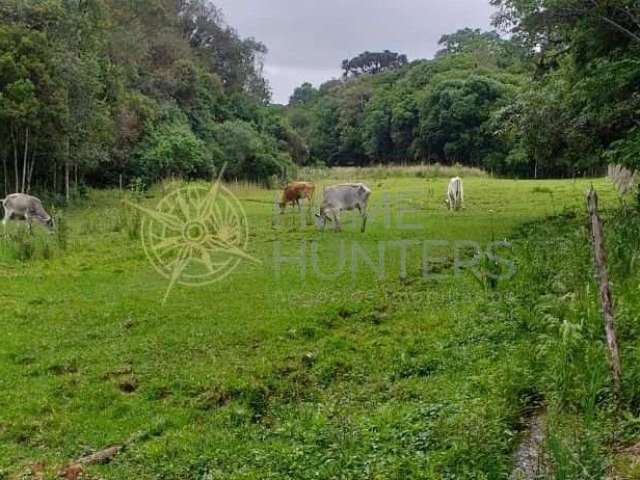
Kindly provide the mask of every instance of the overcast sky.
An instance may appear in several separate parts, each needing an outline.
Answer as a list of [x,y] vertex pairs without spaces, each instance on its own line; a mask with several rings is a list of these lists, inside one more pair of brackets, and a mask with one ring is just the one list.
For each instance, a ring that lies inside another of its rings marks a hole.
[[226,20],[244,37],[254,37],[267,45],[269,53],[266,59],[265,72],[273,90],[273,102],[286,104],[294,88],[307,80],[315,85],[340,75],[340,65],[343,59],[354,56],[366,50],[375,51],[387,49],[407,54],[410,60],[431,57],[438,48],[437,43],[441,35],[466,27],[490,29],[490,18],[493,11],[488,0],[213,0],[223,10]]

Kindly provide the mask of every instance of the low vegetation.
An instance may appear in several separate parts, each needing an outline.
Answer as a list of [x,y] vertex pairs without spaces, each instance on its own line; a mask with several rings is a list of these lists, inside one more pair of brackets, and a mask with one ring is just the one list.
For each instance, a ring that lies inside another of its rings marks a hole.
[[[0,478],[15,478],[37,465],[48,475],[77,458],[112,445],[126,446],[110,464],[86,466],[89,473],[107,478],[358,478],[493,479],[507,476],[529,412],[544,405],[548,418],[547,450],[557,478],[602,478],[614,462],[611,444],[626,448],[638,441],[637,390],[636,265],[615,248],[637,235],[634,209],[617,214],[618,200],[611,187],[603,181],[512,181],[469,176],[466,180],[466,208],[453,214],[441,202],[449,178],[417,175],[412,170],[401,176],[374,174],[366,180],[374,190],[368,233],[359,234],[357,216],[346,215],[344,233],[318,232],[293,210],[281,216],[273,206],[278,192],[240,183],[228,185],[245,206],[251,231],[250,253],[263,263],[245,262],[226,281],[199,288],[175,287],[164,307],[161,303],[168,283],[149,265],[135,232],[133,212],[122,209],[122,192],[91,190],[83,203],[63,211],[68,235],[64,249],[55,237],[36,233],[34,253],[27,259],[2,250],[0,264],[4,281],[0,325],[4,333],[0,358]],[[624,399],[620,423],[614,424],[603,335],[584,224],[584,192],[592,182],[600,190],[607,213],[625,373]],[[438,240],[425,278],[419,247],[408,247],[405,268],[396,242]],[[152,206],[179,184],[167,183],[139,193],[127,192],[128,198]],[[489,241],[509,239],[514,248],[501,250],[499,258],[485,255]],[[512,261],[518,274],[491,282],[490,272],[508,273]],[[384,270],[379,269],[380,243],[386,246]],[[319,186],[345,174],[331,171]],[[11,225],[10,235],[19,235],[20,226]],[[345,248],[345,268],[341,269],[340,252]],[[54,254],[42,255],[45,244]]]

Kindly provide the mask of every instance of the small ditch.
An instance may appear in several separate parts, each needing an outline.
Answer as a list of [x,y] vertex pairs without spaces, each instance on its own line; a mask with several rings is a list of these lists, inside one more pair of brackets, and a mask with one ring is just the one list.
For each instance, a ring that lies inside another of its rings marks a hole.
[[543,408],[534,411],[525,419],[524,424],[526,427],[522,434],[521,442],[513,457],[514,463],[514,468],[508,480],[539,480],[548,478],[549,470],[544,448],[546,429],[546,412]]

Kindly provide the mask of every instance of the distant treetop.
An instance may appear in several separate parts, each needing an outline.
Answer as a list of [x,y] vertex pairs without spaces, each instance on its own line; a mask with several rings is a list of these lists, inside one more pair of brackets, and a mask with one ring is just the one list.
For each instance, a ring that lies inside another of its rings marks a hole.
[[318,94],[318,90],[309,82],[305,82],[300,86],[295,89],[293,94],[290,98],[289,103],[290,106],[299,105],[304,105],[309,103],[313,101]]
[[484,46],[494,45],[496,48],[502,41],[500,35],[495,31],[484,32],[479,29],[465,28],[450,34],[446,34],[441,37],[438,43],[442,48],[435,54],[438,56],[468,52],[472,51]]
[[400,68],[408,63],[408,59],[406,55],[386,50],[382,52],[372,52],[366,51],[351,59],[345,59],[342,63],[342,67],[344,78],[355,77],[365,74],[376,74],[390,70]]

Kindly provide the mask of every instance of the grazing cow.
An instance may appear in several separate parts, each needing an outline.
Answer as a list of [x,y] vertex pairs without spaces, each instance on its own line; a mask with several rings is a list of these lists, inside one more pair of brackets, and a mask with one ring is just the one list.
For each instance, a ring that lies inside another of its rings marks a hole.
[[7,221],[15,217],[26,221],[30,232],[31,232],[33,219],[50,229],[54,228],[54,220],[44,209],[41,202],[38,198],[22,193],[14,193],[1,200],[4,211],[3,226],[6,228]]
[[316,214],[318,227],[324,229],[326,225],[327,220],[335,222],[335,227],[336,231],[341,231],[340,216],[340,212],[358,209],[362,218],[361,232],[365,231],[367,219],[367,206],[369,198],[372,192],[367,186],[361,183],[354,183],[352,184],[342,184],[329,187],[324,190],[324,197],[319,214]]
[[311,203],[315,190],[315,185],[311,182],[298,181],[290,183],[284,189],[281,200],[279,204],[282,213],[284,213],[287,204],[297,205],[300,210],[300,199],[306,199]]
[[455,177],[450,180],[448,187],[446,202],[449,209],[457,210],[462,207],[464,200],[464,194],[462,180],[460,177]]

